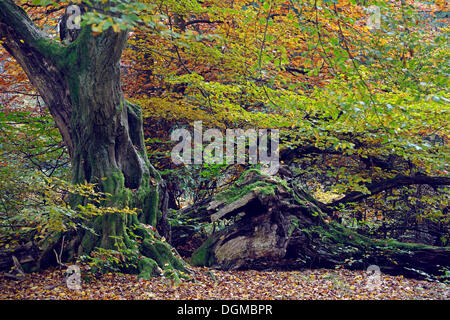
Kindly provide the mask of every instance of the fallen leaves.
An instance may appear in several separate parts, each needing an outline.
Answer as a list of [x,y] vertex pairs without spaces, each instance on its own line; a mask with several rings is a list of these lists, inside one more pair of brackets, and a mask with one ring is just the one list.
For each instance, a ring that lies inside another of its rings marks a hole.
[[[368,274],[364,271],[352,271],[344,269],[333,270],[321,269],[298,271],[221,271],[204,268],[193,268],[193,275],[191,280],[183,280],[176,286],[172,280],[164,277],[156,278],[149,281],[140,279],[135,275],[113,273],[105,274],[98,278],[92,278],[89,282],[83,281],[81,290],[76,291],[68,289],[64,284],[63,272],[58,270],[48,270],[41,273],[28,274],[23,281],[18,282],[9,280],[0,274],[0,299],[7,299],[104,300],[129,300],[152,299],[172,300],[185,299],[218,299],[222,300],[237,299],[267,300],[282,299],[309,300],[343,300],[382,300],[386,299],[399,300],[424,299],[444,300],[449,298],[450,286],[443,284],[404,278],[400,276],[390,276],[381,274],[376,286],[368,286]],[[55,287],[58,282],[62,284]]]

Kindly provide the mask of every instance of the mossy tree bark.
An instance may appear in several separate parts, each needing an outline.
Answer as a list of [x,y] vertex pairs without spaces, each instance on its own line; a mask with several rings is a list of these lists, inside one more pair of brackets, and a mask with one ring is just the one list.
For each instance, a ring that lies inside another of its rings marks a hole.
[[[143,137],[141,108],[125,100],[120,85],[120,58],[127,41],[127,31],[114,32],[111,28],[97,35],[92,34],[90,26],[82,27],[78,36],[72,43],[65,45],[50,38],[35,25],[21,8],[9,0],[0,0],[0,37],[4,38],[3,46],[20,64],[42,97],[55,120],[70,154],[73,170],[73,183],[96,182],[101,190],[113,196],[106,204],[110,206],[136,208],[140,209],[138,217],[131,215],[110,214],[99,217],[92,223],[99,236],[87,233],[79,240],[78,254],[88,253],[96,247],[110,249],[114,248],[117,237],[121,237],[127,246],[131,245],[125,227],[138,226],[142,223],[156,227],[164,221],[159,205],[159,196],[162,184],[159,174],[148,161]],[[146,241],[144,238],[142,251],[149,259],[139,264],[150,275],[155,266],[163,267],[168,264],[175,268],[182,268],[182,262],[173,256],[170,246],[158,240]],[[80,204],[81,198],[73,197],[72,202],[74,206]],[[141,235],[145,233],[145,229],[141,228]]]
[[250,170],[243,175],[232,188],[217,195],[216,199],[202,209],[210,214],[212,221],[216,223],[223,219],[236,220],[221,230],[212,234],[200,248],[191,257],[191,264],[196,265],[212,266],[224,269],[259,268],[293,268],[330,267],[342,265],[352,268],[364,269],[371,265],[378,265],[382,272],[394,274],[399,273],[412,276],[418,276],[420,271],[430,274],[439,274],[442,267],[450,268],[450,247],[436,247],[419,244],[402,243],[394,240],[374,240],[359,234],[330,219],[321,209],[313,198],[292,182],[290,183],[277,177],[269,177],[261,175],[255,170]]

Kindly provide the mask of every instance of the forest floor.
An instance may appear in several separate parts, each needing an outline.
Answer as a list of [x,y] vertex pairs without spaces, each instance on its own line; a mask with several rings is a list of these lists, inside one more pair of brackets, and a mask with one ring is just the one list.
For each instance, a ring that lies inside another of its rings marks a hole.
[[419,299],[448,300],[450,296],[450,286],[439,283],[405,278],[401,276],[379,275],[378,281],[374,281],[368,275],[366,271],[353,271],[345,269],[318,269],[298,271],[221,271],[204,268],[192,268],[193,274],[191,280],[182,280],[178,284],[170,279],[162,277],[149,280],[138,279],[137,275],[114,273],[106,274],[83,281],[81,290],[77,291],[68,289],[64,281],[64,271],[56,269],[48,270],[38,273],[27,274],[23,280],[19,281],[10,280],[0,273],[0,299],[36,299],[109,300],[124,299],[128,300],[147,299],[214,299],[221,300],[236,299],[269,300],[278,299],[313,300],[382,300],[386,299],[395,300],[415,300]]

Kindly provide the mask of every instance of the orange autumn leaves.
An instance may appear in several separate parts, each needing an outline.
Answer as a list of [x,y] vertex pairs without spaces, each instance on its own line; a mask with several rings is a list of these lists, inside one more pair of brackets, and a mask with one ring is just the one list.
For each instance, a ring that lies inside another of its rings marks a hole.
[[171,280],[163,277],[150,280],[139,280],[136,275],[114,274],[105,274],[98,278],[92,277],[87,281],[82,281],[82,287],[80,291],[69,290],[64,284],[62,275],[63,271],[49,270],[39,274],[30,274],[26,276],[25,280],[18,282],[6,279],[0,274],[0,299],[21,299],[92,300],[122,300],[163,299],[180,300],[203,299],[226,300],[234,299],[251,300],[284,300],[288,299],[303,300],[317,299],[324,300],[344,300],[348,299],[361,300],[396,300],[427,299],[444,300],[449,298],[449,285],[403,278],[403,276],[390,276],[381,274],[379,286],[372,287],[368,286],[368,274],[364,271],[353,271],[342,269],[331,270],[327,269],[321,269],[298,271],[266,271],[262,272],[253,270],[241,271],[227,271],[209,270],[205,268],[193,268],[192,278],[176,284]]

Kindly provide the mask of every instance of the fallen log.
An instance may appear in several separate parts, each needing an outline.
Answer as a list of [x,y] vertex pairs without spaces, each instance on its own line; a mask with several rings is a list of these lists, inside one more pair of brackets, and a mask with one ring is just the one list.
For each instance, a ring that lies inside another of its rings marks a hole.
[[202,216],[207,211],[214,223],[220,220],[235,220],[232,224],[213,234],[194,252],[190,260],[190,264],[226,269],[309,268],[342,265],[352,268],[365,269],[370,265],[378,265],[382,272],[393,274],[403,274],[407,276],[417,276],[421,273],[438,275],[443,267],[450,268],[450,247],[437,247],[420,244],[403,243],[393,240],[375,240],[359,234],[330,219],[310,195],[292,182],[288,182],[280,178],[261,175],[257,170],[249,170],[229,189],[217,195],[208,206],[203,206]]
[[17,270],[23,269],[22,271],[26,272],[30,272],[34,270],[38,263],[40,250],[31,242],[27,242],[27,243],[8,248],[0,248],[0,271],[6,272],[14,268]]

